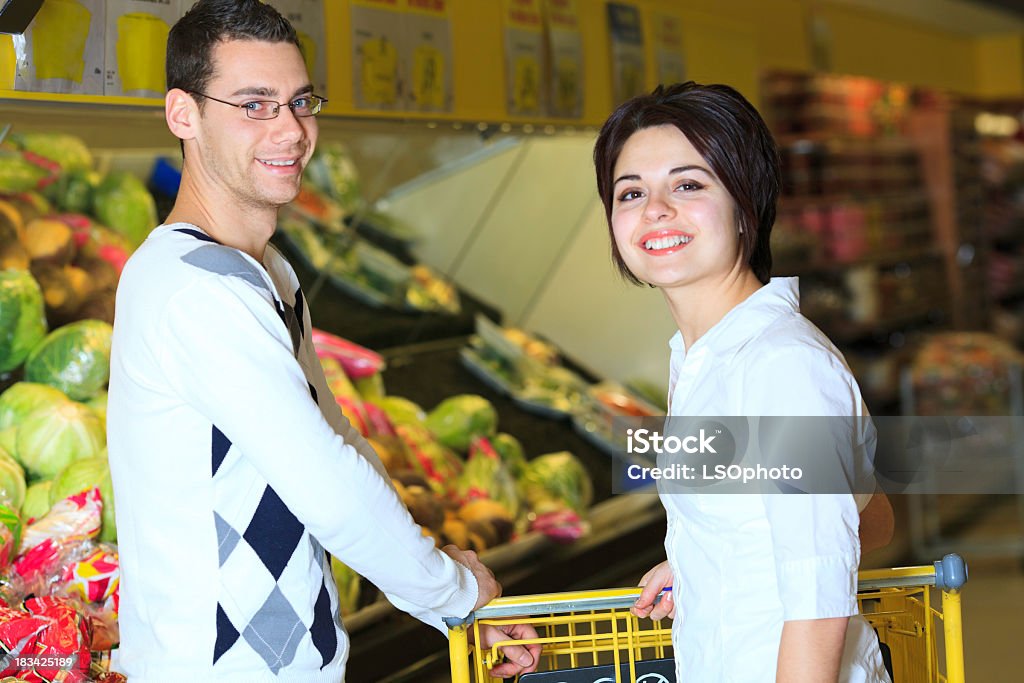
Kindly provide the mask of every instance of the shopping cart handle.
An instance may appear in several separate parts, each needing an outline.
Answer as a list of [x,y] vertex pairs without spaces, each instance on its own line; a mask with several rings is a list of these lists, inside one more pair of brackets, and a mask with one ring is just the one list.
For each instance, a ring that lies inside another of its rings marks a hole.
[[935,571],[935,586],[941,590],[958,592],[968,580],[968,571],[966,563],[960,555],[952,553],[944,556],[943,559],[934,563]]
[[442,620],[448,629],[451,629],[462,626],[467,626],[473,623],[474,619],[474,612],[471,612],[468,616],[463,618],[451,617],[443,617]]

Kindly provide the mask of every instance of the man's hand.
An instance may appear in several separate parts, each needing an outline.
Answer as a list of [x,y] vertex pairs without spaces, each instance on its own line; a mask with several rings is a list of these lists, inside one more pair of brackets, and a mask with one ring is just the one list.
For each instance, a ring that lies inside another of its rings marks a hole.
[[[671,590],[663,592],[663,589],[667,587],[671,588],[673,584],[673,575],[668,561],[664,561],[653,568],[644,575],[638,585],[644,588],[631,610],[632,614],[639,617],[649,617],[653,620],[659,620],[666,617],[675,618],[675,604]],[[654,604],[660,594],[662,596],[660,601]]]
[[480,608],[501,595],[501,586],[490,569],[480,562],[475,552],[460,550],[456,545],[447,545],[441,549],[446,554],[456,561],[470,569],[476,579],[478,586],[478,598],[473,610]]
[[[510,678],[520,674],[535,671],[539,664],[539,659],[542,647],[538,642],[524,645],[507,645],[500,648],[508,661],[491,668],[490,675],[495,678]],[[512,639],[517,640],[537,639],[538,635],[535,629],[531,625],[525,624],[502,624],[500,625],[484,625],[480,627],[480,649],[488,649],[495,643]]]

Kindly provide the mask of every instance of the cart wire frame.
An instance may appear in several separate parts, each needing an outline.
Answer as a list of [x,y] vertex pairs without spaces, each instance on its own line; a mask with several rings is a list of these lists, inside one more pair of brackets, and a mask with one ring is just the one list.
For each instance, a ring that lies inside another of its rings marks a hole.
[[[542,670],[563,670],[591,666],[613,667],[615,683],[636,682],[638,662],[671,657],[671,625],[635,617],[628,611],[640,593],[639,587],[576,592],[544,594],[499,598],[463,619],[447,619],[453,683],[486,683],[493,680],[487,672],[504,659],[500,649],[506,645],[541,644]],[[891,651],[893,683],[964,683],[964,667],[960,592],[967,579],[967,565],[959,555],[949,554],[934,565],[861,571],[859,575],[858,600],[861,612]],[[481,625],[530,624],[538,631],[537,639],[500,641],[487,648],[479,648]]]

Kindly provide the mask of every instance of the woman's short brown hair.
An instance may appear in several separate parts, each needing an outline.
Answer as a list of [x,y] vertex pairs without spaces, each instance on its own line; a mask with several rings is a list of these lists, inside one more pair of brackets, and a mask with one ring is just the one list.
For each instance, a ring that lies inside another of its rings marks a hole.
[[604,124],[595,144],[594,157],[598,191],[606,210],[613,261],[624,278],[635,284],[643,284],[628,268],[622,258],[611,230],[615,165],[625,143],[637,130],[671,124],[682,132],[715,173],[736,203],[737,225],[741,228],[740,243],[744,257],[759,280],[766,284],[770,278],[772,261],[769,240],[776,213],[776,206],[781,184],[778,154],[775,143],[763,119],[749,101],[733,88],[719,84],[705,85],[688,82],[669,86],[659,86],[650,94],[636,97],[619,106]]

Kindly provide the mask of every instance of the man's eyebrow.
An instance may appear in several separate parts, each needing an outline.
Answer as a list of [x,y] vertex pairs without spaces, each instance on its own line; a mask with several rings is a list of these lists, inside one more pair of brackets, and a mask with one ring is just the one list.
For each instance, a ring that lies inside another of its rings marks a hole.
[[[711,171],[704,167],[699,165],[692,164],[673,168],[668,173],[668,175],[673,175],[693,170],[701,171],[714,178],[714,175]],[[633,181],[637,181],[641,180],[640,175],[628,174],[619,177],[614,181],[613,185],[625,180]]]
[[[277,96],[278,90],[275,88],[271,88],[259,86],[248,86],[235,91],[231,96],[234,97],[247,95],[251,96],[268,97],[272,98]],[[312,93],[314,89],[312,83],[308,83],[294,90],[293,97],[307,93]]]
[[272,88],[253,86],[249,86],[237,90],[231,95],[232,97],[245,95],[249,95],[265,97],[275,97],[277,93],[276,89]]

